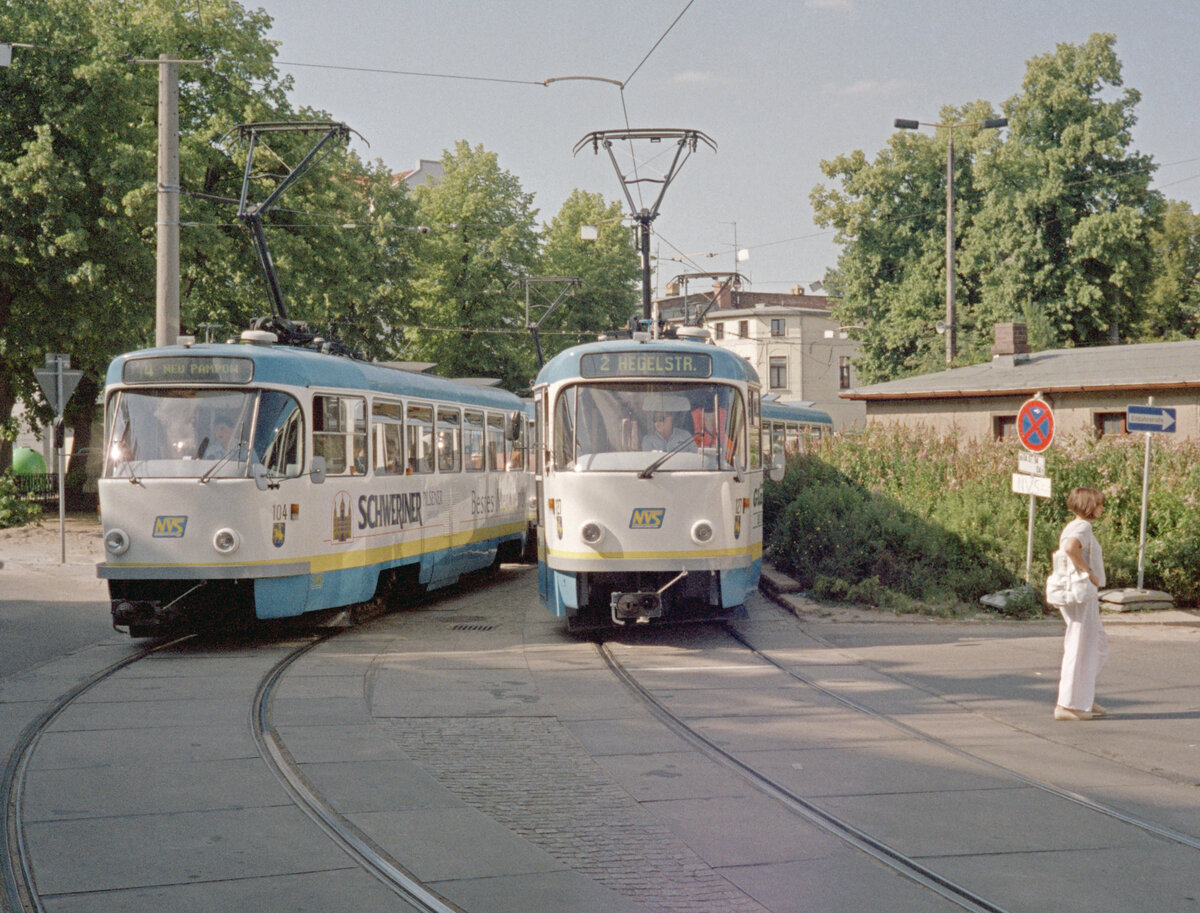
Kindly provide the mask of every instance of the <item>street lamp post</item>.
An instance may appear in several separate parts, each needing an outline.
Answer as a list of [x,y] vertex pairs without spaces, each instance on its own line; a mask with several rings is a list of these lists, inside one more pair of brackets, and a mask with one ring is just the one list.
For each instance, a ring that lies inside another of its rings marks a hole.
[[955,256],[954,212],[954,163],[953,130],[962,127],[978,127],[984,129],[994,129],[1007,126],[1007,118],[993,118],[971,123],[948,124],[930,123],[898,118],[893,121],[896,129],[917,129],[922,126],[946,129],[948,133],[947,153],[946,208],[946,294],[945,301],[946,311],[945,326],[947,367],[951,365],[956,355]]

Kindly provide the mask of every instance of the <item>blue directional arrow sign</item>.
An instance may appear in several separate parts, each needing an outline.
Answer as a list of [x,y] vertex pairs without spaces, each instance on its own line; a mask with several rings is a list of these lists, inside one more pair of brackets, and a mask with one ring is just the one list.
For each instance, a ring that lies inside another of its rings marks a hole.
[[1131,404],[1126,407],[1126,429],[1130,432],[1147,432],[1174,433],[1176,429],[1176,412],[1175,408]]

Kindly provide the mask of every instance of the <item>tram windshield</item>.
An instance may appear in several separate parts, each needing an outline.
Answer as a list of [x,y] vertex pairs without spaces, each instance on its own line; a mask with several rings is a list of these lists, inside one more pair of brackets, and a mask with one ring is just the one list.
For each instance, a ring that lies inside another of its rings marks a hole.
[[713,471],[743,468],[745,451],[746,415],[742,397],[736,388],[726,384],[694,383],[628,382],[630,383],[575,384],[560,390],[554,408],[553,450],[555,467],[561,471]]
[[299,404],[292,397],[276,391],[232,390],[180,388],[141,388],[119,391],[109,403],[109,424],[104,475],[108,477],[144,478],[222,478],[247,476],[252,462],[262,463],[272,475],[298,474],[302,455],[303,426]]

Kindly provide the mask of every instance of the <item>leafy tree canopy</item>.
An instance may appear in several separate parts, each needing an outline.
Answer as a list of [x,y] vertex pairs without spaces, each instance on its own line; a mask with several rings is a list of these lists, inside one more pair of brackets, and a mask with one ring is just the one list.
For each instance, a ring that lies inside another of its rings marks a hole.
[[[1095,34],[1081,45],[1066,44],[1029,62],[1021,91],[1002,105],[1010,125],[1006,135],[968,125],[998,115],[984,100],[941,110],[941,123],[964,125],[953,130],[958,352],[964,362],[987,358],[995,323],[1014,319],[1026,322],[1035,347],[1097,344],[1131,337],[1137,330],[1154,261],[1151,237],[1161,222],[1164,201],[1149,185],[1154,167],[1150,157],[1129,149],[1139,92],[1124,87],[1113,35]],[[867,383],[944,367],[944,342],[931,331],[945,310],[944,210],[947,130],[935,134],[897,133],[871,163],[861,151],[821,163],[824,173],[841,186],[815,188],[811,196],[819,224],[834,227],[843,250],[829,283],[843,296],[834,311],[844,324],[866,326],[857,368]]]
[[528,386],[533,370],[533,348],[524,326],[524,297],[517,280],[533,273],[539,251],[532,194],[523,191],[517,177],[500,168],[496,154],[462,140],[443,154],[444,178],[417,187],[413,192],[419,221],[428,227],[414,284],[410,326],[405,333],[409,359],[437,362],[437,373],[451,377],[486,375],[497,377],[509,390]]

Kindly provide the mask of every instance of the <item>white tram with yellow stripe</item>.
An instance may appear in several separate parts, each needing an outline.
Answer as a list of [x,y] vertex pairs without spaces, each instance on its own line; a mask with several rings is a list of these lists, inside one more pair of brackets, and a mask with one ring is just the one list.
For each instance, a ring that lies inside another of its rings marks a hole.
[[465,573],[521,556],[525,541],[529,474],[525,469],[525,416],[521,400],[508,392],[275,343],[273,334],[251,331],[241,344],[205,344],[152,349],[119,356],[109,368],[106,389],[106,456],[99,488],[106,556],[97,573],[109,582],[113,621],[136,636],[151,635],[182,623],[249,613],[261,619],[288,617],[362,603],[389,586],[396,593],[451,584]]
[[580,345],[564,351],[543,367],[534,386],[540,594],[547,607],[573,630],[617,624],[723,618],[735,615],[759,582],[762,556],[763,459],[760,386],[757,374],[745,360],[725,349],[693,341],[633,338]]

